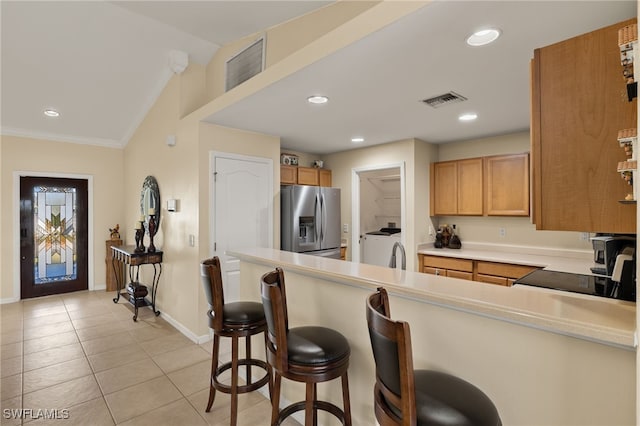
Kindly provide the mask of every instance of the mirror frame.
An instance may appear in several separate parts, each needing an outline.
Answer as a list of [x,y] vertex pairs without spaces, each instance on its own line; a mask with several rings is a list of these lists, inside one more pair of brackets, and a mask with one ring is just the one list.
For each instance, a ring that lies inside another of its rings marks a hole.
[[154,204],[156,221],[159,227],[160,221],[161,201],[159,187],[157,181],[154,177],[149,175],[145,179],[143,183],[140,198],[140,203],[141,213],[145,219],[145,223],[148,223],[149,217],[147,208],[149,204],[146,199],[147,195],[151,194],[152,198],[156,200]]

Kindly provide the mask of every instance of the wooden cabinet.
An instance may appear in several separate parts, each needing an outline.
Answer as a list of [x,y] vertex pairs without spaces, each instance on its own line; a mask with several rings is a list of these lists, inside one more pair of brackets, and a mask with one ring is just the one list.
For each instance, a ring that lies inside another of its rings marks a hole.
[[430,188],[431,210],[431,215],[450,215],[529,216],[529,158],[528,153],[523,153],[431,163],[431,184]]
[[482,158],[470,159],[433,163],[431,169],[431,205],[432,215],[482,215],[483,211],[482,196]]
[[488,216],[529,216],[529,154],[525,154],[494,156],[484,158],[485,186],[485,211]]
[[537,229],[618,233],[636,233],[636,206],[617,202],[625,197],[628,187],[616,171],[616,165],[626,157],[616,141],[618,130],[637,127],[637,99],[628,103],[625,81],[623,77],[617,35],[618,29],[637,21],[633,19],[600,29],[568,40],[535,50],[531,68],[531,86],[532,96],[531,119],[533,199],[533,219]]
[[476,276],[475,280],[477,281],[508,286],[511,286],[515,280],[539,268],[531,266],[482,261],[476,261]]
[[346,260],[346,252],[347,248],[343,246],[340,249],[340,256],[341,260]]
[[307,167],[302,167],[286,165],[280,165],[280,181],[282,185],[293,185],[297,184],[302,185],[323,186],[328,187],[332,187],[332,175],[331,170]]
[[424,255],[418,255],[422,258],[420,260],[421,272],[450,277],[455,278],[460,278],[469,280],[473,280],[473,261],[471,260]]
[[419,272],[450,277],[506,286],[511,286],[515,280],[539,268],[534,266],[495,262],[482,261],[478,260],[454,258],[450,257],[419,254]]
[[297,166],[281,165],[280,168],[280,178],[281,184],[297,184]]
[[297,167],[297,183],[300,185],[308,185],[319,186],[319,178],[318,169],[307,167]]
[[[115,271],[114,268],[112,246],[121,246],[124,242],[120,239],[111,239],[105,241],[106,245],[106,255],[105,259],[106,277],[106,291],[112,291],[116,290],[117,286],[118,279],[123,280],[124,269],[116,265]],[[120,276],[116,277],[116,269],[119,275]]]
[[323,169],[315,169],[318,170],[319,181],[319,185],[322,187],[331,187],[332,185],[332,174],[331,170]]

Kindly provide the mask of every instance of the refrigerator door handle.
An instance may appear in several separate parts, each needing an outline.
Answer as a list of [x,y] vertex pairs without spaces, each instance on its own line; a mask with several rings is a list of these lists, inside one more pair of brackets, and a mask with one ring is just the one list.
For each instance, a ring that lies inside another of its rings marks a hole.
[[324,247],[324,232],[326,224],[326,217],[325,204],[324,195],[322,192],[320,195],[320,201],[321,219],[321,223],[320,238],[323,249]]
[[318,243],[321,238],[321,227],[322,213],[322,209],[320,201],[320,195],[316,194],[315,198],[314,213],[314,226],[315,238]]

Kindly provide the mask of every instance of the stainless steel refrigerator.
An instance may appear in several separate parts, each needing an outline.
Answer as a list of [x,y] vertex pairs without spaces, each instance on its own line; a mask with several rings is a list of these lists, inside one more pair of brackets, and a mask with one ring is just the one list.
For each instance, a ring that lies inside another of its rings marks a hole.
[[281,186],[281,246],[283,250],[340,259],[340,230],[341,217],[340,202],[340,188],[335,188],[297,185]]

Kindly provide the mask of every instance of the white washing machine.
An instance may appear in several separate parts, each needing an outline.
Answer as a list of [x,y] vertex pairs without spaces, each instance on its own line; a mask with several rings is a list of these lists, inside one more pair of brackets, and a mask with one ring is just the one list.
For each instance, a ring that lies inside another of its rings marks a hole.
[[[401,242],[401,233],[397,233],[389,235],[381,235],[377,233],[367,234],[363,238],[363,263],[388,267],[391,258],[393,246],[396,242]],[[402,262],[397,262],[398,268],[400,268]],[[399,256],[399,251],[396,255]]]

